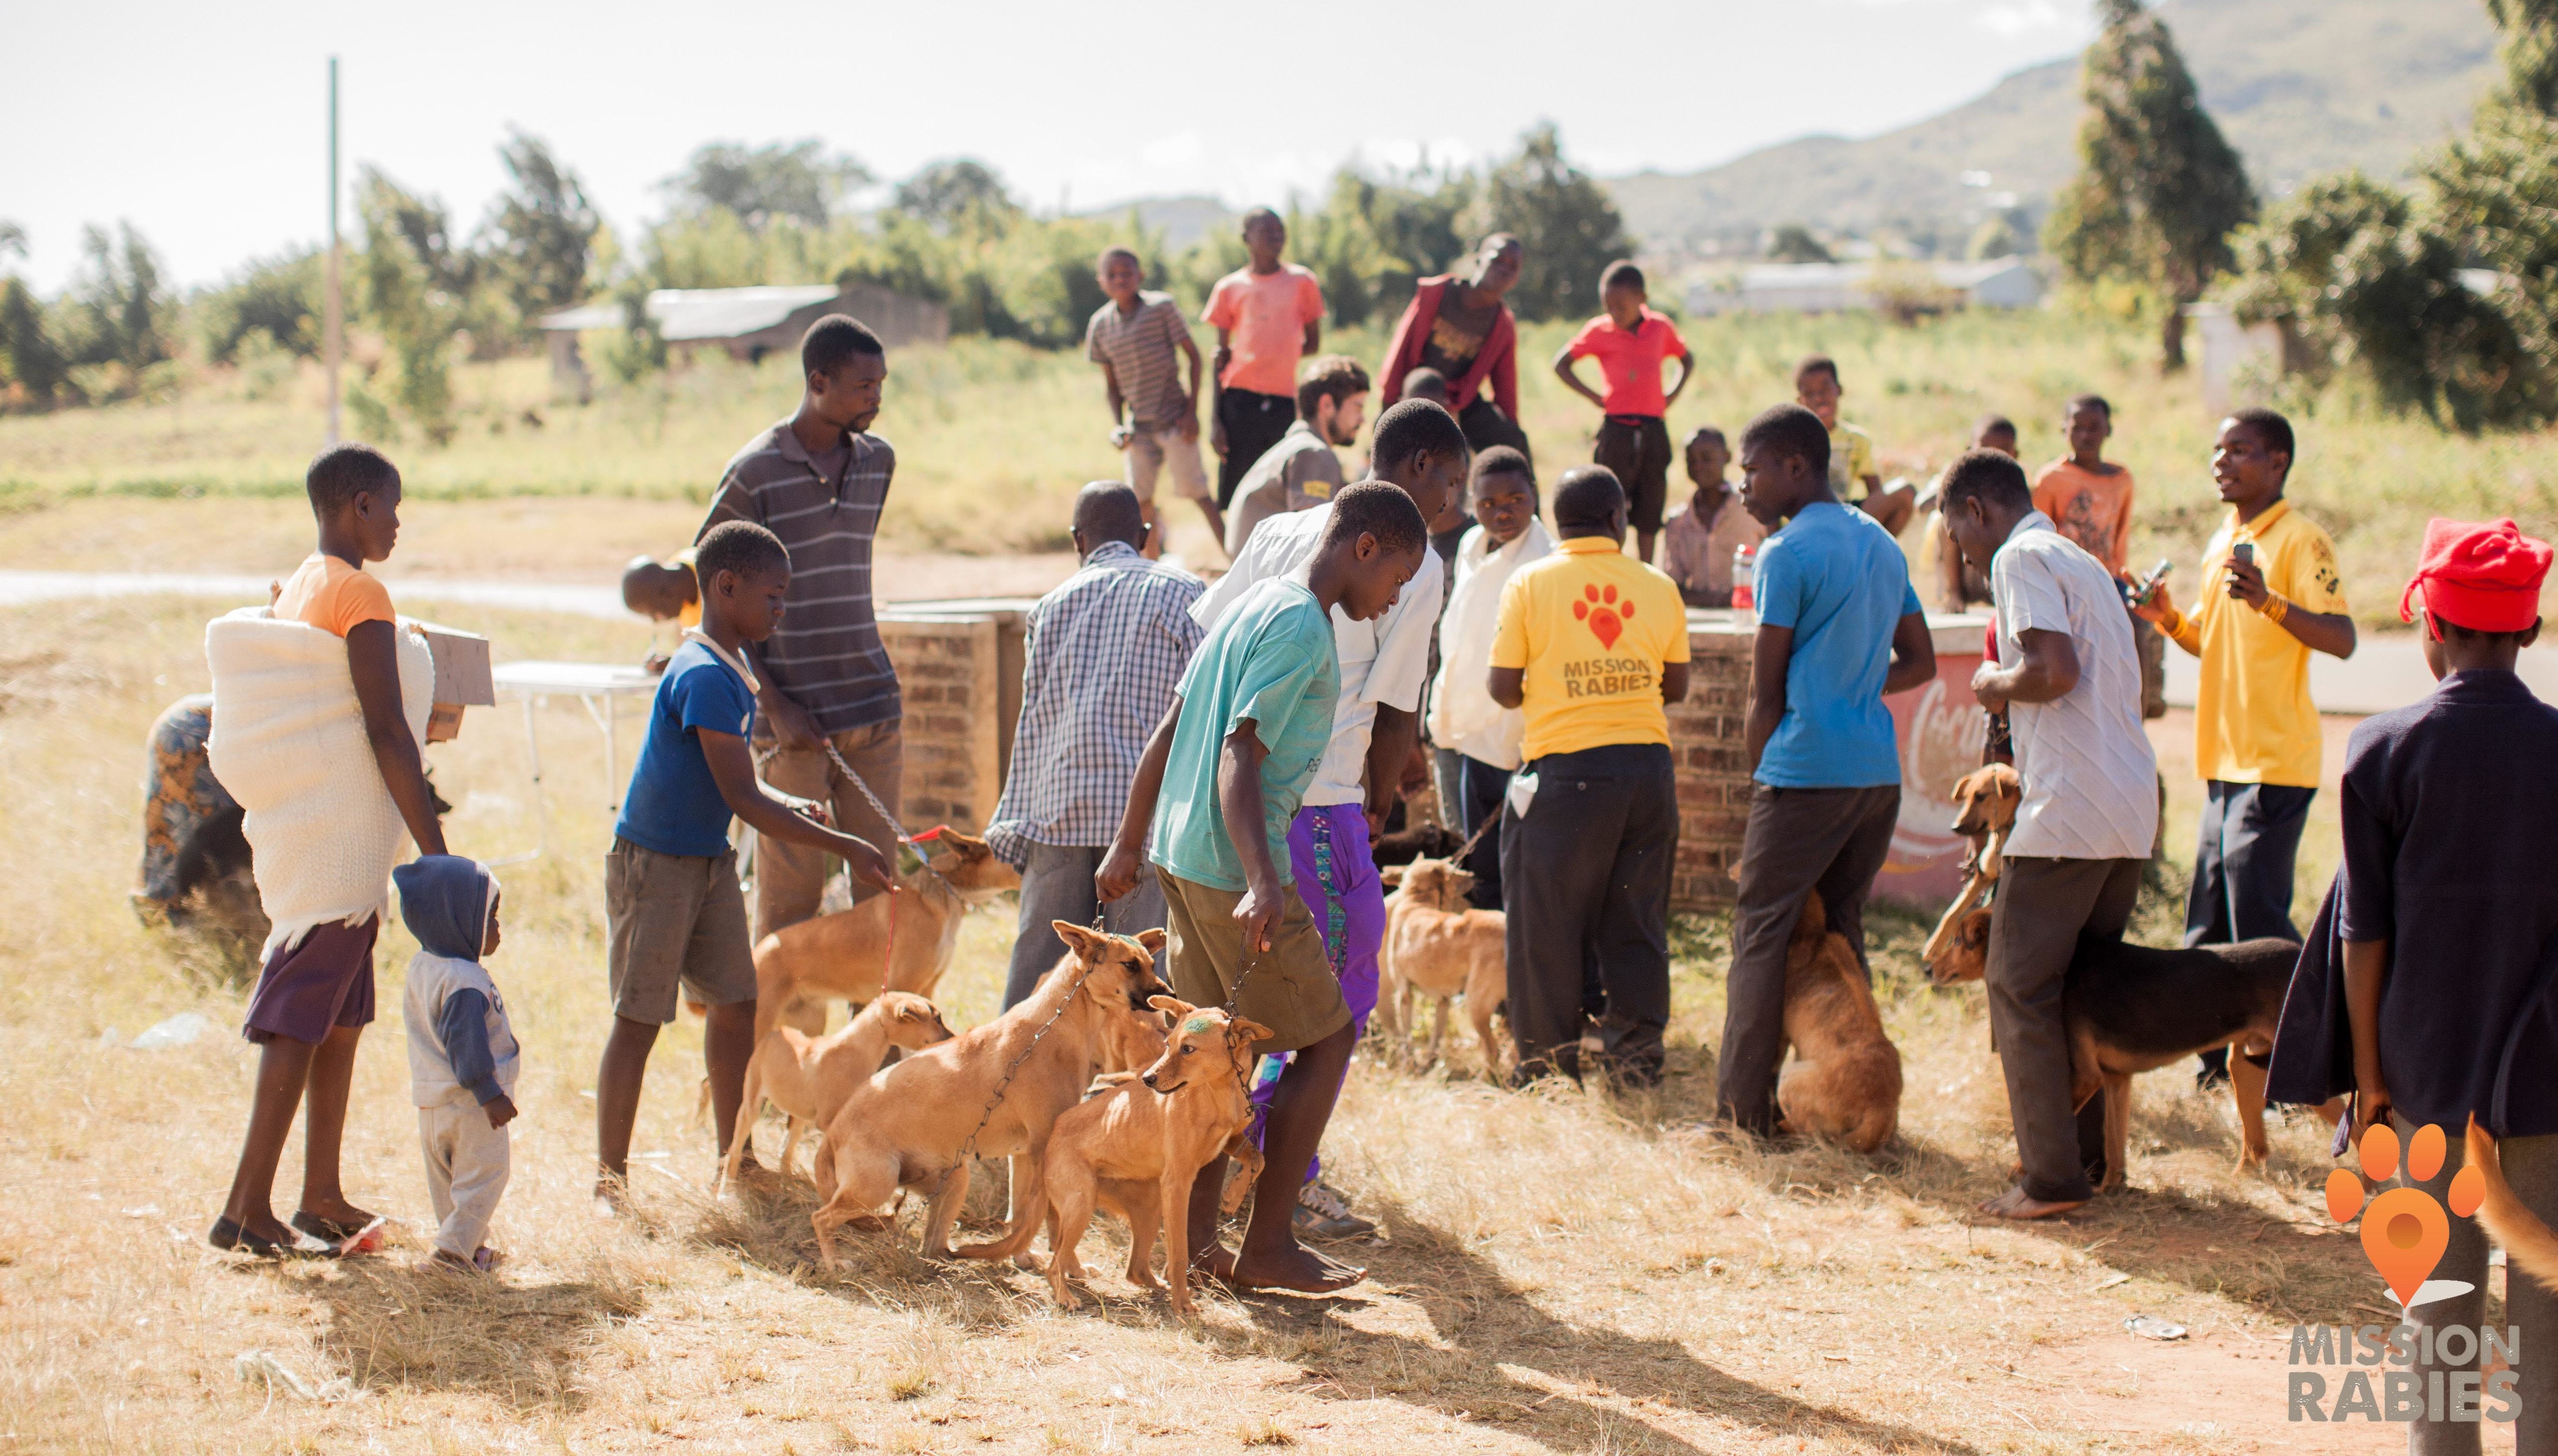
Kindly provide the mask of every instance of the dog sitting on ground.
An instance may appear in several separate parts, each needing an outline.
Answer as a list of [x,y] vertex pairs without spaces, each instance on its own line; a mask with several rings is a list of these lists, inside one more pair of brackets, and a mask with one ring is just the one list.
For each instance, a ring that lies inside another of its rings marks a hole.
[[1778,1078],[1779,1130],[1838,1143],[1860,1152],[1872,1152],[1895,1134],[1904,1080],[1900,1054],[1885,1032],[1867,977],[1846,938],[1830,929],[1820,895],[1808,893],[1788,946],[1782,1010],[1784,1033],[1796,1056]]
[[[1196,1313],[1189,1286],[1188,1208],[1198,1172],[1241,1139],[1252,1118],[1247,1086],[1256,1058],[1250,1048],[1270,1035],[1267,1028],[1217,1009],[1201,1009],[1169,996],[1155,996],[1151,1004],[1175,1017],[1175,1027],[1157,1061],[1136,1077],[1112,1077],[1098,1093],[1061,1115],[1048,1142],[1041,1179],[1051,1245],[1048,1275],[1055,1301],[1066,1310],[1079,1306],[1066,1281],[1084,1276],[1075,1251],[1106,1182],[1131,1228],[1130,1281],[1154,1288],[1149,1266],[1158,1228],[1164,1236],[1173,1309],[1185,1318]],[[1231,1204],[1246,1185],[1233,1184]],[[1018,1251],[989,1246],[990,1255]]]
[[1992,763],[1958,780],[1952,793],[1958,811],[1949,828],[1972,841],[1962,865],[1963,884],[1922,948],[1921,961],[1933,970],[1941,958],[1958,954],[1973,927],[1970,917],[1978,914],[1981,943],[1986,946],[1987,902],[2000,875],[2004,846],[2022,802],[2021,780],[2013,766]]
[[[2241,1125],[2240,1169],[2260,1167],[2270,1154],[2263,1118],[2266,1073],[2258,1059],[2267,1056],[2300,947],[2271,937],[2230,945],[2161,950],[2113,938],[2083,934],[2077,943],[2064,980],[2062,1010],[2070,1052],[2070,1099],[2076,1108],[2101,1090],[2106,1094],[2104,1192],[2125,1186],[2132,1077],[2175,1064],[2210,1048],[2228,1046],[2231,1091]],[[1967,954],[1931,966],[1931,977],[1941,986],[1981,976],[1986,956]],[[2333,1102],[2322,1112],[2332,1124],[2341,1106]]]
[[[786,927],[763,938],[754,950],[758,981],[757,1036],[759,1045],[776,1025],[790,1025],[813,1037],[823,1032],[827,1000],[869,1001],[887,989],[930,997],[951,960],[961,920],[967,911],[1021,885],[1019,874],[992,853],[985,841],[942,827],[924,842],[935,850],[928,863],[903,876],[901,895],[874,895],[851,909]],[[893,935],[896,965],[885,964]]]
[[756,1047],[743,1077],[743,1095],[722,1181],[736,1181],[763,1103],[768,1100],[784,1112],[788,1125],[777,1168],[787,1171],[804,1126],[823,1127],[856,1088],[877,1073],[890,1047],[916,1051],[953,1037],[934,1003],[913,993],[886,990],[868,1004],[840,1031],[813,1039],[794,1027],[777,1026]]
[[1406,1056],[1415,994],[1435,997],[1436,1018],[1422,1067],[1436,1061],[1443,1046],[1453,997],[1464,993],[1489,1075],[1500,1076],[1505,1066],[1493,1019],[1505,1001],[1505,917],[1501,912],[1473,909],[1467,899],[1475,877],[1443,859],[1418,858],[1403,869],[1394,893],[1385,902],[1386,928],[1381,946],[1379,1019],[1395,1056]]
[[1012,1156],[1017,1221],[1008,1238],[1041,1221],[1037,1169],[1058,1116],[1080,1099],[1103,1050],[1106,1020],[1158,1016],[1148,999],[1169,990],[1153,971],[1166,933],[1150,929],[1134,939],[1103,934],[1062,920],[1051,923],[1069,950],[1027,998],[995,1020],[914,1054],[880,1071],[853,1092],[826,1126],[816,1162],[816,1182],[827,1201],[810,1215],[822,1263],[835,1266],[834,1231],[849,1221],[866,1228],[886,1227],[874,1214],[901,1189],[924,1188],[930,1193],[923,1249],[927,1258],[949,1255],[948,1236],[967,1189],[971,1169],[960,1153],[974,1132],[976,1156]]

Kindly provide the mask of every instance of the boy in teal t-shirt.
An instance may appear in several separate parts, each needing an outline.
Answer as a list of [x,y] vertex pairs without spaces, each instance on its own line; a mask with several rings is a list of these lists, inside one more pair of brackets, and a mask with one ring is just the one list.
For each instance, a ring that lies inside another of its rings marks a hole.
[[1238,1287],[1328,1292],[1359,1281],[1365,1273],[1299,1246],[1290,1224],[1302,1177],[1329,1120],[1355,1040],[1350,1011],[1304,899],[1291,889],[1286,834],[1331,740],[1340,680],[1335,612],[1352,622],[1380,619],[1426,558],[1426,521],[1403,489],[1371,480],[1341,491],[1318,551],[1297,573],[1263,582],[1218,620],[1192,658],[1171,709],[1141,757],[1124,821],[1095,881],[1103,902],[1126,895],[1150,859],[1165,892],[1170,934],[1168,979],[1182,999],[1201,1005],[1225,1004],[1266,1031],[1256,1053],[1297,1052],[1297,1072],[1280,1083],[1264,1130],[1265,1165],[1239,1254],[1216,1242],[1215,1225],[1226,1166],[1221,1156],[1201,1170],[1190,1205],[1192,1263]]

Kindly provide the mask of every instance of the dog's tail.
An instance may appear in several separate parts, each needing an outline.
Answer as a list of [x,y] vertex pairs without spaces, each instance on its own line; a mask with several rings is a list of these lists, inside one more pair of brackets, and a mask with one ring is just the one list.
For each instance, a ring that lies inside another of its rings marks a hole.
[[1818,891],[1807,891],[1790,940],[1790,946],[1801,951],[1816,947],[1830,931],[1825,905]]
[[2476,1217],[2506,1252],[2509,1268],[2521,1270],[2546,1289],[2558,1292],[2558,1233],[2518,1200],[2502,1173],[2498,1144],[2473,1117],[2468,1128],[2466,1143],[2467,1165],[2479,1169],[2484,1179],[2484,1195]]

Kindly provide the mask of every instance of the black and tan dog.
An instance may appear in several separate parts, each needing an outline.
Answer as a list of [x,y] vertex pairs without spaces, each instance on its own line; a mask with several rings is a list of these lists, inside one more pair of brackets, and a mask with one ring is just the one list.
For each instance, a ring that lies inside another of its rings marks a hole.
[[[2218,1046],[2230,1047],[2231,1087],[2241,1128],[2240,1169],[2259,1167],[2270,1153],[2263,1120],[2266,1072],[2256,1059],[2268,1055],[2299,946],[2276,938],[2187,949],[2162,949],[2091,935],[2080,938],[2064,980],[2063,1017],[2071,1051],[2071,1102],[2079,1107],[2100,1090],[2106,1093],[2104,1190],[2124,1186],[2132,1078]],[[1931,978],[1940,986],[1981,977],[1984,957],[1972,953],[1931,964]],[[1980,911],[1980,940],[1985,946],[1987,911]]]

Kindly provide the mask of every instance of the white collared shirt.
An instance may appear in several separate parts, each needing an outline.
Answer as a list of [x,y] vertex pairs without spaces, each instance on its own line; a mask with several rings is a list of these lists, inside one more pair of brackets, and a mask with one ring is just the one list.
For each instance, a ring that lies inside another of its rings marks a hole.
[[[1427,680],[1430,641],[1446,591],[1445,574],[1435,553],[1424,543],[1422,564],[1384,617],[1375,622],[1354,622],[1337,605],[1332,614],[1340,662],[1340,691],[1330,746],[1301,802],[1310,806],[1362,802],[1365,761],[1377,704],[1416,712]],[[1305,510],[1272,516],[1259,523],[1226,574],[1209,588],[1191,609],[1192,617],[1207,629],[1261,581],[1301,571],[1313,558],[1334,510],[1330,502]]]
[[2011,702],[2009,713],[2024,798],[2004,852],[2018,856],[2080,859],[2148,859],[2157,833],[2158,786],[2155,756],[2142,722],[2140,672],[2128,614],[2113,578],[2095,558],[2058,531],[2050,517],[2037,510],[2023,517],[1993,557],[1991,575],[2001,664],[2022,661],[2021,635],[2035,629],[2066,635],[2079,661],[2079,680],[2069,692],[2048,703]]
[[1498,769],[1515,770],[1520,766],[1524,721],[1521,710],[1503,708],[1491,697],[1487,678],[1502,589],[1520,568],[1551,553],[1554,543],[1540,520],[1531,518],[1526,530],[1495,549],[1488,532],[1478,525],[1465,532],[1458,549],[1454,585],[1440,623],[1441,667],[1432,688],[1428,726],[1432,743]]

